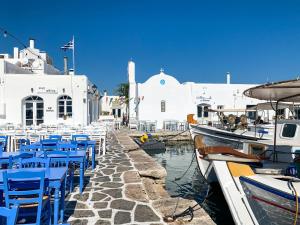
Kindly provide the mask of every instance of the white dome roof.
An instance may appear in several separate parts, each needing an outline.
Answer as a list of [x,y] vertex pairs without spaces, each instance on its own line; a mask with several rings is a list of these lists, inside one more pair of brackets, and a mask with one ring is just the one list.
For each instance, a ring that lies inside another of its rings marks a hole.
[[155,83],[162,85],[180,85],[179,81],[174,77],[170,75],[165,74],[162,69],[161,72],[158,74],[152,76],[147,80],[144,83],[144,84]]

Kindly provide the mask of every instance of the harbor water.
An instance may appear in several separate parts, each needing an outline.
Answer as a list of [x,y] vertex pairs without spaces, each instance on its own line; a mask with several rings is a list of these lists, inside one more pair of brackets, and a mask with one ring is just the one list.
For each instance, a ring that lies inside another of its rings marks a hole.
[[180,141],[180,142],[167,143],[166,150],[162,151],[150,150],[146,152],[150,155],[167,170],[166,188],[170,195],[174,197],[178,196],[189,199],[193,199],[198,202],[198,204],[202,206],[215,222],[217,224],[234,224],[228,207],[222,193],[221,189],[217,184],[215,185],[209,186],[199,172],[194,154],[193,142],[184,142]]

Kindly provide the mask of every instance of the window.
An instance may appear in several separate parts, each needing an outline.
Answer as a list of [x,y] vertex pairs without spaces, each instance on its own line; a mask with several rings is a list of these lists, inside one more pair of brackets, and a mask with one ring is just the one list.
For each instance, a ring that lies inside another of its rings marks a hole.
[[[257,111],[247,111],[246,114],[247,117],[252,120],[256,120],[256,115],[257,117],[256,112]],[[246,109],[252,108],[253,107],[257,105],[246,105]]]
[[197,105],[197,117],[200,118],[208,118],[209,116],[209,110],[211,106],[210,105],[205,103],[200,103],[202,104]]
[[161,102],[161,112],[166,112],[166,103],[163,99]]
[[44,103],[42,98],[38,96],[29,96],[31,97],[27,97],[24,101],[24,108],[25,112],[24,119],[26,126],[37,125],[42,124],[44,121]]
[[69,96],[65,95],[60,97],[59,96],[58,103],[58,114],[59,118],[64,118],[65,116],[68,117],[72,117],[72,98]]
[[204,111],[203,116],[207,118],[209,114],[208,109],[210,108],[208,106],[204,106]]
[[294,111],[295,119],[300,119],[300,108],[295,108]]
[[295,124],[284,124],[282,132],[282,137],[292,138],[294,137],[296,133],[297,125]]
[[200,118],[202,117],[202,106],[198,105],[197,108],[197,117]]

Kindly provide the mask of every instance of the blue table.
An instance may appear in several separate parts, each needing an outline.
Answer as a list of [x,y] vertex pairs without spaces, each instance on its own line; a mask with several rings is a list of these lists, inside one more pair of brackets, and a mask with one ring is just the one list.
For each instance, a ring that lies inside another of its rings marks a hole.
[[[30,168],[14,169],[0,170],[0,190],[4,191],[2,190],[4,189],[3,178],[3,171],[13,172],[21,170],[25,172],[28,171],[38,171],[45,170],[45,176],[46,186],[47,186],[54,189],[54,222],[53,220],[54,225],[57,225],[59,221],[58,216],[59,218],[59,205],[61,205],[60,214],[60,219],[63,223],[64,213],[65,189],[64,182],[64,181],[66,177],[67,169],[66,167],[60,167],[58,168],[46,168],[48,169],[40,168]],[[61,195],[59,195],[59,192],[61,192]]]
[[[95,149],[96,141],[94,140],[88,140],[87,143],[87,147],[92,149],[92,169],[95,169]],[[71,144],[71,141],[59,141],[58,140],[57,145],[64,144]],[[32,145],[36,145],[41,146],[41,142],[36,142],[32,143]],[[78,141],[79,143],[81,142],[79,141]]]
[[[80,194],[81,194],[83,190],[84,180],[84,172],[86,157],[86,152],[83,150],[78,150],[76,151],[69,151],[69,157],[72,162],[79,162],[80,164],[80,179],[79,183],[80,189]],[[63,158],[66,156],[60,155],[50,154],[49,158]],[[37,157],[44,157],[44,155],[42,151],[38,151],[36,154]],[[0,161],[1,159],[1,153],[0,155]]]
[[[80,180],[79,184],[80,188],[80,192],[81,194],[83,190],[84,180],[84,173],[86,157],[86,152],[83,150],[78,150],[76,151],[70,151],[69,157],[71,160],[71,161],[80,163]],[[3,163],[8,163],[9,161],[9,156],[16,156],[20,154],[22,152],[18,151],[16,152],[0,152],[0,165]],[[37,151],[36,153],[36,157],[44,157],[42,151]],[[50,158],[61,158],[65,156],[59,155],[50,155]]]
[[95,169],[95,149],[96,141],[92,140],[88,140],[87,143],[88,147],[91,147],[92,151],[92,169]]

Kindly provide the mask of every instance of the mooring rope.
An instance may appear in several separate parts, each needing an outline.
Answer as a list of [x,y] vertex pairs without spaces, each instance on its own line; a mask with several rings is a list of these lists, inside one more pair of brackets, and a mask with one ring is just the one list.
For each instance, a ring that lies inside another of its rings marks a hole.
[[187,173],[191,167],[195,158],[195,154],[196,156],[195,152],[193,152],[192,159],[187,169],[186,170],[180,177],[174,179],[176,180],[173,181],[177,181],[182,179]]
[[292,188],[294,193],[295,193],[295,201],[296,207],[295,212],[294,223],[292,224],[296,225],[297,223],[298,217],[299,207],[298,198],[298,194],[296,189],[293,184],[293,180],[289,180],[288,182],[289,186],[290,187]]

